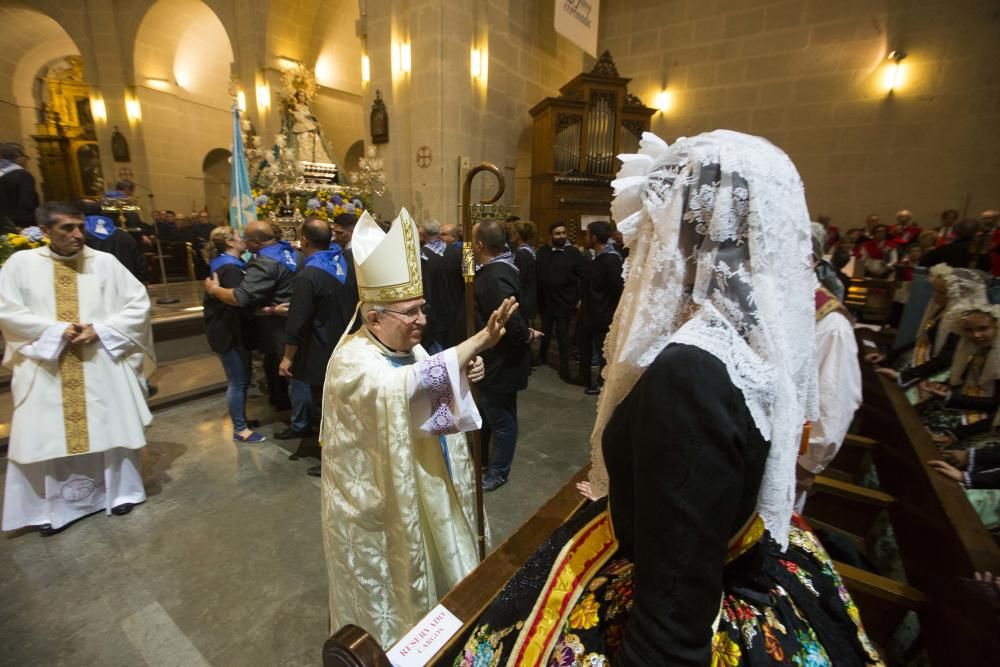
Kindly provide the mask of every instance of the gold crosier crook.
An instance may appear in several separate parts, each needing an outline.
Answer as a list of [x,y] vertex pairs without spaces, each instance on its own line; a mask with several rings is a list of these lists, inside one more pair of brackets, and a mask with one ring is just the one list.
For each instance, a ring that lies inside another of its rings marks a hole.
[[[465,287],[466,337],[471,337],[476,333],[473,284],[475,273],[475,265],[472,244],[472,221],[470,197],[472,181],[477,174],[484,171],[492,173],[498,180],[497,193],[490,200],[481,200],[481,204],[492,204],[499,200],[505,189],[505,180],[501,169],[494,164],[487,162],[483,162],[471,168],[465,176],[462,192],[462,223],[463,241],[462,264]],[[482,481],[483,467],[483,449],[479,429],[471,432],[472,439],[473,461],[475,473],[475,492],[478,545],[480,561],[484,561],[486,554],[484,504]],[[474,398],[478,404],[478,386],[472,383],[471,387]]]

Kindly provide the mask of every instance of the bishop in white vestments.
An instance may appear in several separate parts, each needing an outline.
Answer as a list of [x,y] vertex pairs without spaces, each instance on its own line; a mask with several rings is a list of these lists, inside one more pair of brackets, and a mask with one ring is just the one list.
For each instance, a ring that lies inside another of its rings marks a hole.
[[101,510],[121,515],[145,500],[138,451],[146,444],[144,430],[151,422],[140,375],[129,361],[130,355],[153,354],[149,299],[146,290],[114,256],[84,247],[84,219],[72,205],[54,203],[43,206],[41,220],[50,240],[50,246],[14,253],[0,269],[0,329],[5,341],[4,365],[12,371],[11,391],[14,407],[9,442],[9,455],[4,492],[2,529],[7,531],[33,525],[48,535],[84,516]]
[[325,382],[321,433],[322,457],[322,522],[329,577],[331,630],[350,623],[363,627],[388,649],[478,563],[473,466],[463,432],[479,428],[482,422],[469,390],[469,380],[478,381],[484,372],[478,353],[496,344],[516,303],[510,298],[494,313],[486,327],[469,340],[430,357],[419,344],[426,323],[417,229],[404,208],[386,234],[366,212],[356,225],[352,245],[361,305],[362,327],[342,340],[329,361]]

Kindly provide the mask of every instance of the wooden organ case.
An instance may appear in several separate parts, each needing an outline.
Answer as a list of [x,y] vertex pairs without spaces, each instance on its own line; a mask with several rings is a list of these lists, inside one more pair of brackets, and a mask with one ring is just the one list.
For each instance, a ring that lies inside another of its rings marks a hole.
[[581,217],[596,216],[610,220],[611,182],[619,167],[618,154],[637,152],[642,133],[648,130],[655,109],[646,107],[639,98],[627,91],[629,79],[620,77],[609,51],[604,51],[590,73],[581,73],[560,89],[560,97],[547,97],[530,110],[533,120],[531,216],[538,228],[540,242],[548,237],[548,226],[557,220],[566,223],[571,240],[577,243],[581,236]]

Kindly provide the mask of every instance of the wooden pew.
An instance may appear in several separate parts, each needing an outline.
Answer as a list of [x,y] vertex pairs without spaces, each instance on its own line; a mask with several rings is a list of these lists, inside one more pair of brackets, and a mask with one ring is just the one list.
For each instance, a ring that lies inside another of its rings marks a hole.
[[881,491],[870,489],[823,475],[819,475],[815,479],[810,496],[807,501],[804,515],[811,524],[817,520],[839,528],[859,537],[864,538],[868,536],[880,514],[889,508],[895,501],[894,497]]
[[851,312],[858,313],[862,321],[879,324],[887,322],[891,314],[895,284],[893,280],[863,277],[856,277],[851,279],[846,293],[844,303]]
[[860,480],[872,464],[871,451],[876,444],[874,440],[853,434],[848,434],[845,439],[837,455],[824,472],[825,476],[845,481],[856,482]]
[[920,612],[928,598],[921,592],[909,585],[839,561],[834,561],[835,567],[861,613],[864,626],[869,638],[880,646],[884,646],[895,632],[906,613],[911,611]]
[[[869,365],[863,366],[864,402],[859,410],[857,421],[859,434],[878,443],[870,448],[883,492],[895,499],[887,506],[908,584],[924,594],[927,600],[920,605],[907,594],[898,598],[916,609],[920,618],[921,641],[933,665],[968,665],[995,664],[1000,653],[1000,618],[987,601],[970,595],[960,581],[962,577],[972,577],[975,571],[1000,571],[1000,549],[970,504],[962,488],[939,475],[926,463],[941,456],[914,409],[896,384],[876,374]],[[859,600],[866,626],[883,620],[866,611]]]
[[[1000,618],[987,600],[970,595],[959,579],[978,571],[1000,572],[1000,550],[959,487],[946,481],[925,464],[939,454],[912,407],[898,387],[864,368],[865,402],[859,412],[859,434],[849,437],[845,450],[874,461],[883,489],[867,489],[835,477],[819,476],[806,510],[807,520],[816,525],[854,535],[867,533],[879,512],[889,512],[908,582],[900,582],[839,562],[834,564],[858,606],[871,639],[884,644],[909,610],[918,613],[921,625],[921,641],[933,665],[993,665],[1000,652]],[[566,484],[544,507],[441,601],[464,623],[463,628],[442,652],[446,653],[465,642],[477,619],[507,581],[549,535],[582,505],[574,483],[586,476],[585,468]],[[324,667],[381,667],[388,664],[380,646],[360,628],[347,625],[330,638],[324,646]]]
[[[466,642],[478,618],[507,582],[548,537],[584,503],[576,489],[576,483],[586,478],[589,466],[580,471],[521,528],[491,554],[483,563],[442,599],[441,604],[463,621],[463,627],[438,655],[449,654]],[[925,598],[920,592],[909,586],[843,563],[835,562],[847,589],[852,593],[865,619],[866,627],[875,641],[884,641],[896,627],[905,611],[919,609]],[[388,667],[389,663],[382,648],[374,638],[357,626],[348,625],[338,631],[326,641],[323,651],[323,667]],[[881,503],[888,503],[883,494],[864,489]],[[833,484],[832,488],[845,492],[845,486]]]
[[[448,652],[454,647],[465,643],[478,618],[489,605],[507,582],[522,566],[550,535],[581,507],[585,501],[576,489],[576,483],[587,479],[589,464],[576,474],[519,529],[497,548],[472,572],[441,600],[441,604],[463,621],[463,628],[441,652]],[[323,667],[382,667],[390,664],[375,639],[356,626],[348,625],[338,631],[326,641],[323,651]]]

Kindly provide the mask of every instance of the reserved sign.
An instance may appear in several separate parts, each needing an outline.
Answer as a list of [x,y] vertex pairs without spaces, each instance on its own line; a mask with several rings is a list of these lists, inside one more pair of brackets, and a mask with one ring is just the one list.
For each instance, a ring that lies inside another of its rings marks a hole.
[[444,606],[438,605],[424,617],[395,645],[388,651],[387,656],[394,667],[423,667],[433,658],[462,627],[462,622]]

